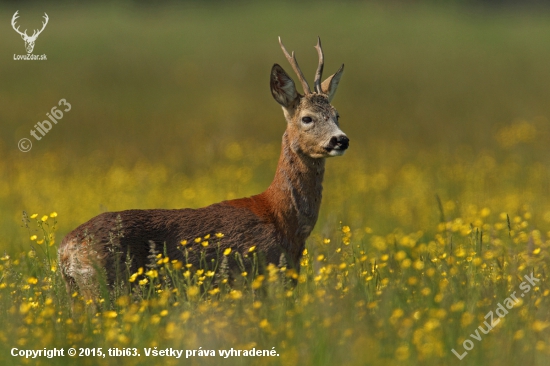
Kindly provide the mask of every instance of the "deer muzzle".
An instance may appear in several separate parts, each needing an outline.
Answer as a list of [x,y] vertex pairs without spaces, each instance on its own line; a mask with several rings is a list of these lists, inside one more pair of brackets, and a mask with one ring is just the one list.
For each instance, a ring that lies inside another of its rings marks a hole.
[[330,140],[328,146],[325,147],[325,149],[329,154],[331,156],[336,156],[343,155],[344,152],[348,149],[349,145],[349,138],[344,134],[342,134],[337,136],[333,136]]

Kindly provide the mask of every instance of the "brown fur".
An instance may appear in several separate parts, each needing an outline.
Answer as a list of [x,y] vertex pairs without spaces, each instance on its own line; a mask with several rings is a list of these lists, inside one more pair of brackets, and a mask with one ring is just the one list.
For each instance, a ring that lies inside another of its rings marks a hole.
[[[92,299],[97,293],[97,269],[105,269],[108,284],[114,284],[117,274],[115,268],[124,269],[127,262],[131,263],[129,270],[133,273],[148,263],[150,241],[154,242],[159,252],[166,250],[166,255],[171,259],[185,260],[179,242],[187,240],[188,261],[198,267],[201,251],[205,251],[207,262],[220,256],[225,248],[244,254],[254,245],[265,263],[278,263],[282,254],[286,255],[287,263],[297,271],[306,240],[315,226],[320,208],[326,157],[341,155],[347,148],[348,140],[338,126],[338,114],[330,102],[341,75],[342,68],[323,83],[323,93],[307,93],[303,96],[297,93],[293,82],[279,65],[274,65],[271,74],[271,90],[274,97],[282,106],[287,122],[287,128],[283,136],[281,153],[274,179],[268,189],[259,195],[222,202],[198,209],[150,210],[132,210],[102,213],[76,228],[63,239],[58,252],[61,269],[69,291],[80,288],[85,298]],[[203,247],[193,241],[198,237],[202,237],[211,234],[208,247]],[[233,259],[229,264],[234,270],[238,266]],[[224,233],[223,239],[216,238],[215,233]],[[312,118],[310,123],[303,122],[304,117]]]

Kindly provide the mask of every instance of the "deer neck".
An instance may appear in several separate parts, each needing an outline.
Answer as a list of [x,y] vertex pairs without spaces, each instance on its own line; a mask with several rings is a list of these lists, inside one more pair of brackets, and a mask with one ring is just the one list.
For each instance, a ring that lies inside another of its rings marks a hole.
[[295,151],[291,147],[291,143],[286,131],[283,137],[281,153],[273,182],[266,191],[277,223],[291,243],[303,246],[314,227],[317,220],[321,202],[322,192],[322,184],[325,168],[325,159],[315,159]]

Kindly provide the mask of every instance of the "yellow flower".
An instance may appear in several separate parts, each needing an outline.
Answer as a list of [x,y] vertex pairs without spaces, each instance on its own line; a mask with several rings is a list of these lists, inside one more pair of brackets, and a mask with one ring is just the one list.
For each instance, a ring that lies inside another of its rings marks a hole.
[[535,332],[539,332],[550,326],[550,323],[537,320],[533,323],[532,328]]
[[228,248],[224,250],[223,255],[226,256],[227,256],[231,253],[232,249],[230,248]]
[[464,301],[458,301],[457,303],[453,304],[452,304],[450,308],[451,312],[460,312],[464,310],[465,305]]
[[153,315],[150,319],[150,323],[153,324],[158,324],[160,321],[160,316],[156,315]]
[[42,222],[44,222],[48,220],[48,215],[44,215],[41,219]]
[[249,248],[249,252],[253,252],[256,248],[256,246],[253,246]]
[[103,316],[107,318],[116,318],[118,314],[117,315],[116,311],[107,311],[103,313]]
[[168,310],[163,310],[158,314],[162,317],[163,317],[167,315],[168,315]]
[[420,260],[416,260],[414,263],[414,268],[418,270],[422,270],[424,267],[424,262]]
[[51,218],[54,218],[58,216],[57,212],[52,212],[50,215]]
[[218,238],[220,238],[224,237],[224,234],[223,233],[217,233],[214,235]]
[[196,286],[191,286],[190,288],[189,286],[187,293],[190,298],[192,298],[199,294],[199,288]]
[[39,215],[35,213],[36,214],[33,214],[29,217],[32,219],[34,219]]
[[209,239],[210,238],[210,234],[208,234],[204,236],[204,239]]
[[265,276],[263,275],[259,275],[259,276],[255,278],[251,285],[252,289],[257,289],[261,287],[263,280],[264,282]]
[[31,241],[33,241],[37,239],[37,236],[36,235],[32,235],[30,238]]
[[523,338],[525,333],[524,330],[520,329],[521,330],[516,331],[513,337],[514,340],[519,340]]
[[395,309],[392,313],[391,318],[398,319],[404,315],[404,311],[402,309],[398,308],[399,309]]
[[198,237],[194,239],[195,243],[200,243],[202,240],[202,238]]
[[472,322],[475,318],[472,314],[468,312],[464,312],[461,317],[461,326],[464,328],[471,324]]
[[180,320],[182,320],[184,322],[188,320],[190,318],[191,314],[189,311],[184,311],[180,316]]
[[242,298],[242,292],[238,290],[232,290],[229,294],[232,299],[237,300]]
[[348,226],[343,226],[342,228],[342,232],[345,233],[349,233],[350,231],[350,227]]
[[210,244],[209,243],[208,241],[204,241],[200,244],[204,247],[206,247]]
[[405,258],[406,258],[407,255],[405,251],[401,250],[397,252],[394,257],[396,260],[400,261]]
[[179,243],[183,246],[187,245],[187,240],[183,240]]
[[150,270],[145,273],[148,277],[153,278],[157,278],[158,276],[158,272],[155,270]]
[[148,283],[148,279],[146,278],[143,279],[138,282],[140,286],[143,286],[147,284]]

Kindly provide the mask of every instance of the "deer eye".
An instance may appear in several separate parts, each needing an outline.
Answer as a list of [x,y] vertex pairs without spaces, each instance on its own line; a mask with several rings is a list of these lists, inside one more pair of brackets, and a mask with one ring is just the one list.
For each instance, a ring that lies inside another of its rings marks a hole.
[[302,118],[302,122],[307,124],[312,122],[313,121],[311,117],[306,117],[308,116]]

